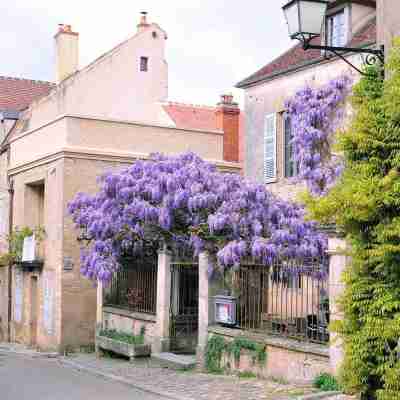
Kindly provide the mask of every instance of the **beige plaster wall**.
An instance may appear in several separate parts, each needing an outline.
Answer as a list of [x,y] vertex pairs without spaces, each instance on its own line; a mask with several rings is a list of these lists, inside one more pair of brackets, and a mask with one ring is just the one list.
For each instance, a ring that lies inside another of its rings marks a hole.
[[[25,185],[40,181],[44,183],[45,190],[44,199],[44,217],[43,226],[46,233],[43,245],[44,249],[44,264],[42,272],[23,272],[23,307],[21,324],[15,321],[15,274],[18,267],[14,267],[13,290],[13,313],[12,336],[15,341],[31,343],[31,318],[32,310],[31,297],[32,277],[36,276],[38,280],[38,301],[37,305],[38,317],[37,342],[38,347],[45,349],[58,349],[61,339],[61,302],[62,296],[61,289],[62,229],[63,223],[61,209],[63,191],[62,187],[63,167],[63,160],[48,164],[13,176],[15,192],[14,211],[14,226],[22,227],[29,224],[33,229],[32,207],[34,206]],[[47,309],[45,305],[45,289],[48,285],[47,292]],[[50,322],[46,325],[45,317]]]
[[102,121],[93,119],[75,118],[68,118],[68,129],[67,144],[72,147],[97,149],[108,152],[126,152],[139,153],[147,155],[156,151],[161,151],[168,154],[176,154],[188,151],[193,151],[202,157],[213,160],[222,160],[223,142],[223,134],[198,131],[183,130],[159,126],[147,126],[140,124]]
[[118,120],[109,121],[91,117],[79,117],[67,116],[58,119],[38,129],[34,129],[15,137],[12,141],[10,163],[9,168],[13,169],[48,156],[56,154],[63,150],[79,152],[84,154],[93,153],[105,154],[116,157],[146,157],[151,153],[159,151],[169,154],[176,154],[192,150],[205,159],[221,161],[223,157],[223,134],[219,132],[210,132],[183,130],[159,125],[146,125]]
[[46,125],[45,125],[39,129],[34,129],[28,132],[18,135],[11,140],[10,161],[9,168],[11,169],[16,167],[58,152],[67,145],[67,120],[64,118],[60,118]]
[[6,237],[8,233],[9,209],[9,195],[8,191],[7,168],[7,152],[2,153],[4,154],[0,154],[0,254],[7,251],[8,247]]
[[[62,114],[78,114],[96,115],[106,118],[114,118],[152,122],[162,122],[172,124],[171,120],[164,114],[159,103],[166,100],[168,95],[168,68],[165,58],[165,32],[155,25],[151,25],[143,31],[136,34],[77,73],[64,80],[45,98],[33,104],[27,115],[30,119],[30,128],[34,128],[53,119]],[[149,57],[149,72],[139,72],[140,56]],[[155,31],[156,38],[152,37]]]
[[376,10],[373,8],[364,5],[352,3],[351,6],[351,25],[352,35],[356,34],[362,27],[364,27],[367,22],[376,15]]
[[378,44],[382,44],[385,45],[386,55],[392,45],[392,41],[394,37],[400,36],[400,2],[397,0],[377,0],[377,26]]

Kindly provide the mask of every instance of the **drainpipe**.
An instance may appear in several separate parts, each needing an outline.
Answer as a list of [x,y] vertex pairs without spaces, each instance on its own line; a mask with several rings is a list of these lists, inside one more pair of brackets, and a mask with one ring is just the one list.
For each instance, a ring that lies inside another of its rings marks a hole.
[[[13,263],[10,261],[8,268],[8,341],[11,342],[11,323],[12,317],[11,319],[12,309],[12,281]],[[8,190],[9,196],[9,234],[11,237],[13,230],[13,219],[14,197],[14,181],[9,178],[9,186]],[[11,244],[9,241],[9,252],[11,252]]]

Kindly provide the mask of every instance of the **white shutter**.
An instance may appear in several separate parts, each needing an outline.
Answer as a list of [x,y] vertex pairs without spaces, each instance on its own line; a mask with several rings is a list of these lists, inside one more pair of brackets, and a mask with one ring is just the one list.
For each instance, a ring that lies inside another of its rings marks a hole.
[[272,182],[276,180],[276,142],[277,133],[276,130],[276,114],[270,114],[265,117],[264,138],[264,178],[266,183]]

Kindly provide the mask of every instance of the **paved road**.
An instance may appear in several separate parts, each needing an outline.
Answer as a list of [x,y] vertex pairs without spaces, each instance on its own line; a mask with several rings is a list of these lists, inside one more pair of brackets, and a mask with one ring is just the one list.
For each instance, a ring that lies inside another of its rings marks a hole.
[[0,353],[0,400],[7,400],[111,400],[163,400],[167,399],[137,390],[119,383],[110,381],[62,366],[56,359],[41,359]]

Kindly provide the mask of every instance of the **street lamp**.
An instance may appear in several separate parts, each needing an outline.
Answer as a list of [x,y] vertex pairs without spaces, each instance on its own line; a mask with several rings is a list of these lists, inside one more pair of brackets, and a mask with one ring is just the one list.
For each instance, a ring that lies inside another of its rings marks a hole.
[[341,47],[317,45],[311,44],[312,39],[321,35],[323,28],[328,7],[330,2],[325,0],[292,0],[282,7],[288,25],[289,33],[291,39],[298,39],[302,44],[304,50],[313,49],[329,51],[339,57],[361,74],[366,75],[365,73],[351,63],[343,54],[348,53],[353,53],[366,54],[364,62],[368,65],[373,65],[379,62],[383,67],[384,61],[384,50],[383,46],[379,49]]

